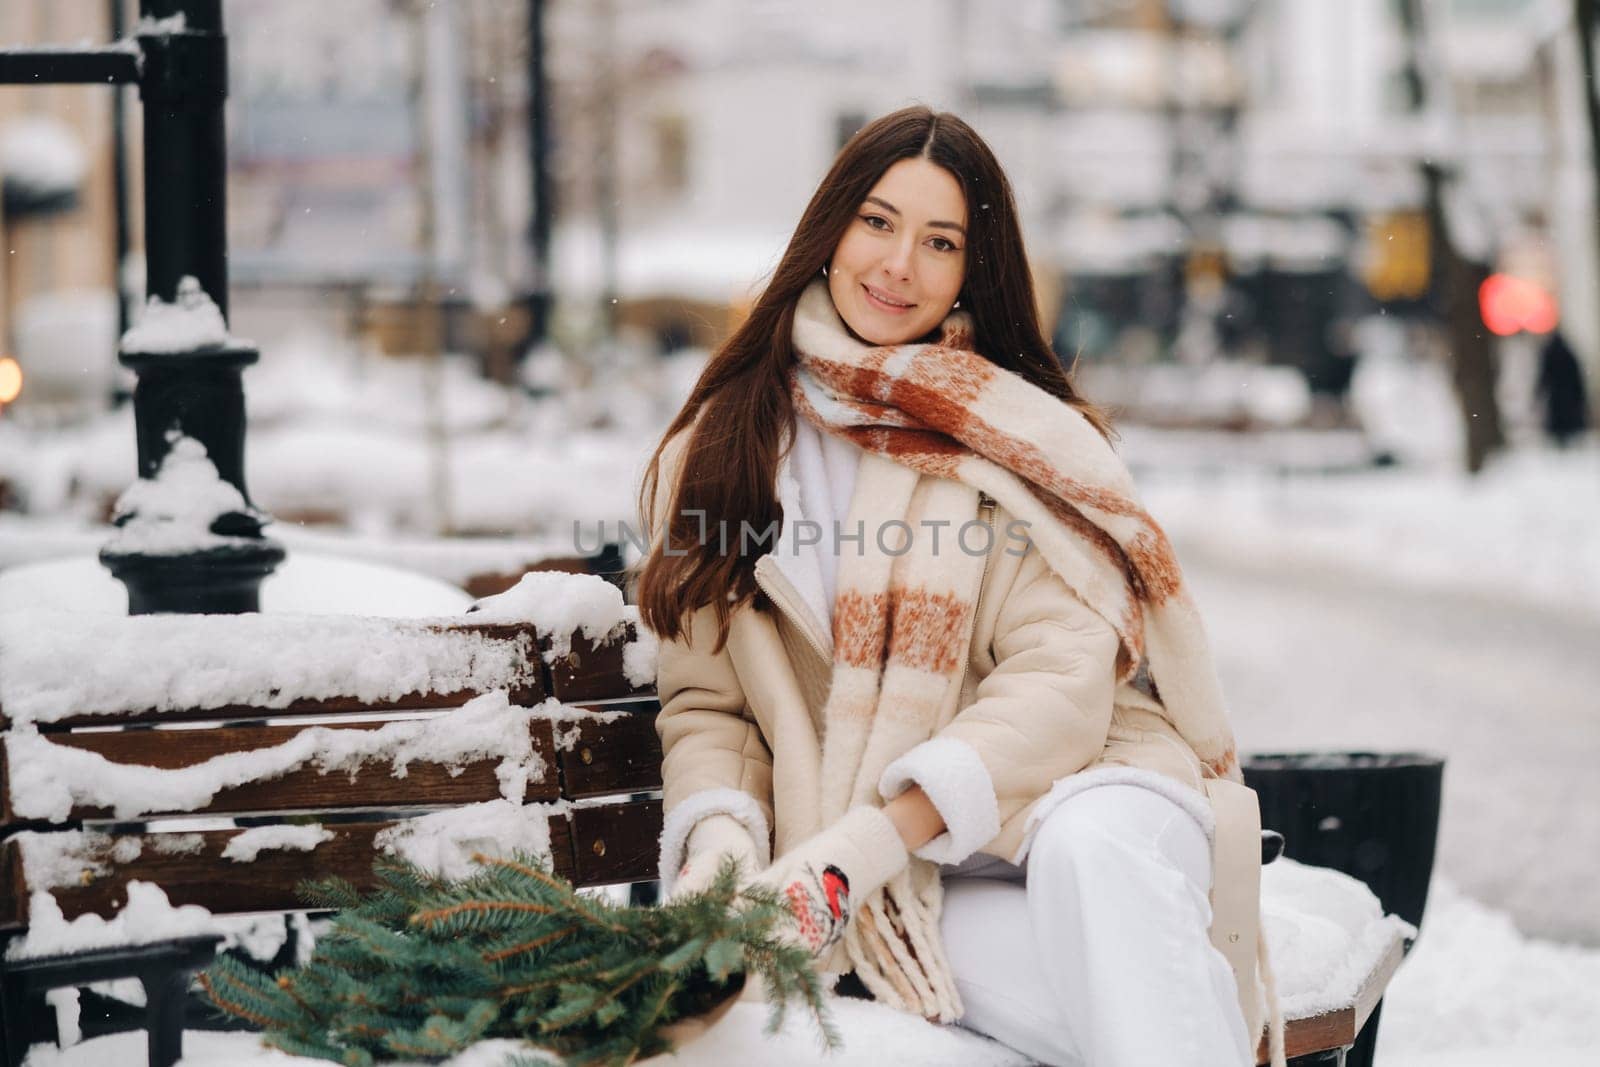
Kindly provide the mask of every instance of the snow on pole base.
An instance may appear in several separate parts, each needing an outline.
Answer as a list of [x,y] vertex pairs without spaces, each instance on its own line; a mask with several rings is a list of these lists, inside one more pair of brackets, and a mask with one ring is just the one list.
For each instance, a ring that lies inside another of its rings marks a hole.
[[[261,583],[285,557],[283,546],[260,537],[265,516],[249,506],[243,467],[245,419],[241,369],[260,358],[254,346],[230,337],[224,312],[225,288],[213,299],[194,275],[179,278],[171,304],[153,295],[138,322],[121,337],[119,361],[139,375],[134,398],[140,477],[159,481],[177,442],[193,439],[214,466],[217,479],[236,490],[239,502],[214,519],[203,532],[233,539],[227,544],[200,544],[173,538],[177,530],[170,521],[138,526],[125,517],[127,543],[109,545],[101,560],[128,589],[130,613],[238,613],[259,611]],[[198,468],[192,447],[178,456],[178,474],[191,477]],[[170,504],[175,494],[135,486],[134,494]],[[215,492],[204,497],[214,503]]]
[[136,481],[117,499],[112,520],[119,530],[104,547],[109,555],[175,556],[199,550],[245,547],[253,538],[224,535],[214,531],[232,516],[240,515],[259,525],[266,517],[248,505],[238,488],[221,478],[200,442],[174,431],[168,434],[169,451],[153,477]]
[[119,349],[121,355],[185,354],[221,352],[229,350],[255,350],[251,343],[232,339],[220,309],[194,276],[185,276],[180,281],[174,302],[168,304],[158,296],[150,296],[141,317],[121,338]]

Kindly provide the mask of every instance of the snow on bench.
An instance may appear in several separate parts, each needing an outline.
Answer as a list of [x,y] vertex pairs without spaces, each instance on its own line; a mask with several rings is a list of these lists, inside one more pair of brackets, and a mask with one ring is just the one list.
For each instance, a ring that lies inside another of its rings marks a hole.
[[[467,827],[479,845],[518,838],[512,824],[538,829],[532,844],[554,855],[557,869],[582,885],[643,879],[653,870],[659,802],[632,798],[659,788],[659,749],[652,722],[655,645],[615,587],[596,577],[539,572],[464,616],[431,621],[303,616],[94,616],[36,612],[0,614],[0,830],[1,930],[28,926],[30,902],[43,892],[64,918],[115,913],[133,880],[161,886],[174,904],[198,904],[218,913],[294,908],[298,880],[336,874],[364,882],[374,855],[445,819]],[[184,817],[269,816],[317,824],[276,831],[190,826]],[[108,832],[106,821],[150,820],[142,829]],[[397,829],[395,814],[435,814]],[[253,856],[252,878],[237,876]]]

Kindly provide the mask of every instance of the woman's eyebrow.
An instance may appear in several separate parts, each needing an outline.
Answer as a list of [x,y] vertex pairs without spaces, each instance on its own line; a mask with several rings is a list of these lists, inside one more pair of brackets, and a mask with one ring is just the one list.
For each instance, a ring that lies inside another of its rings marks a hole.
[[[942,220],[936,220],[926,223],[930,227],[954,230],[965,236],[966,232],[963,226],[954,222]],[[876,196],[869,195],[864,200],[878,205],[894,215],[899,216],[900,212],[894,205]]]

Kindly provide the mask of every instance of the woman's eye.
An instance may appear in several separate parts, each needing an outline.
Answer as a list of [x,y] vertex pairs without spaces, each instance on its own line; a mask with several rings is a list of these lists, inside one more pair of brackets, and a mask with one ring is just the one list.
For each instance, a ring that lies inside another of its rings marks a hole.
[[941,237],[934,237],[936,251],[954,251],[959,249],[952,242],[945,238]]
[[[886,220],[880,216],[874,215],[861,216],[868,226],[877,229],[885,228],[889,225]],[[876,225],[881,223],[882,226]]]

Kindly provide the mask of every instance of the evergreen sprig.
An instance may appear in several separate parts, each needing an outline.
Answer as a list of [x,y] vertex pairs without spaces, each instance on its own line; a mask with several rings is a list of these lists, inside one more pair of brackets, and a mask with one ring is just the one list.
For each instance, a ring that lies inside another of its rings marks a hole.
[[770,890],[737,888],[738,871],[730,861],[710,888],[657,907],[632,908],[581,895],[539,859],[479,857],[479,872],[458,882],[441,879],[402,861],[381,857],[374,866],[376,887],[365,894],[341,879],[307,883],[299,891],[309,905],[340,909],[306,965],[271,976],[232,956],[222,957],[199,978],[202,990],[217,1008],[265,1030],[265,1042],[290,1053],[358,1067],[394,1059],[441,1061],[486,1038],[520,1038],[575,1065],[622,1065],[671,1049],[664,1028],[709,1010],[728,996],[742,976],[761,977],[773,1007],[766,1030],[776,1033],[791,998],[805,1001],[830,1049],[839,1041],[824,1008],[822,986],[806,952],[778,934],[791,919],[787,906]]

